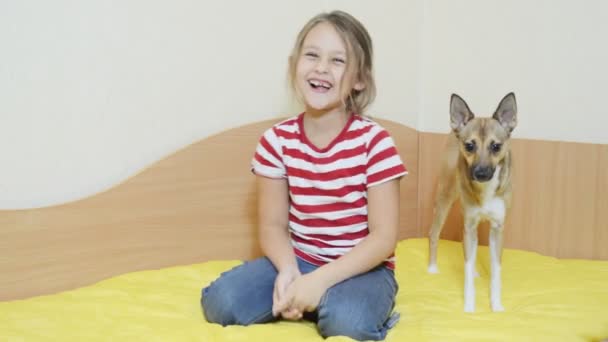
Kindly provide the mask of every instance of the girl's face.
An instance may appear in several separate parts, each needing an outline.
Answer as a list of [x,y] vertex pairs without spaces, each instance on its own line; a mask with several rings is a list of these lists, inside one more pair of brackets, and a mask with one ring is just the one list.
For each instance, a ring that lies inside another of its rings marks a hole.
[[328,111],[342,109],[344,105],[343,101],[353,88],[362,88],[360,84],[353,85],[350,75],[346,75],[347,52],[346,47],[342,39],[330,23],[320,23],[311,29],[304,40],[300,54],[297,58],[295,86],[302,97],[307,110]]

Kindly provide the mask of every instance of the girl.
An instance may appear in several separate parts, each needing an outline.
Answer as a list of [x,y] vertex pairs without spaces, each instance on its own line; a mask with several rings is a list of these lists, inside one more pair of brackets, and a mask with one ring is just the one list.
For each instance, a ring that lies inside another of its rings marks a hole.
[[268,322],[282,318],[296,321],[304,317],[316,321],[320,334],[324,337],[343,335],[359,340],[381,340],[398,319],[398,314],[391,315],[398,287],[394,277],[394,250],[398,234],[399,180],[407,172],[387,131],[371,120],[359,115],[375,97],[375,87],[372,71],[372,44],[368,33],[361,23],[347,13],[336,11],[321,14],[311,19],[300,32],[289,60],[289,73],[291,86],[305,107],[305,112],[278,124],[266,131],[261,138],[252,161],[252,171],[257,175],[260,241],[265,257],[243,264],[227,272],[203,290],[201,301],[206,320],[224,325],[245,325]]

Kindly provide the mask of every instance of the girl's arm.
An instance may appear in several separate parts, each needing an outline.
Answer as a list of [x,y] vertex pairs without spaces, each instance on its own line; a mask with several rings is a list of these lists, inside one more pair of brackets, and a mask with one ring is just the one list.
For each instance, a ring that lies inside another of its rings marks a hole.
[[377,266],[393,253],[397,243],[399,219],[399,204],[400,194],[399,179],[394,179],[368,189],[368,217],[369,235],[350,251],[338,259],[319,268],[314,272],[316,280],[323,284],[326,289],[344,280],[365,272]]
[[281,301],[287,288],[300,274],[288,231],[288,218],[289,202],[287,181],[283,179],[274,179],[258,176],[257,180],[258,192],[258,209],[260,241],[262,250],[276,268],[278,272],[273,291],[273,315],[292,320],[300,319],[303,315],[300,310],[289,308],[278,310],[277,306]]
[[289,206],[288,187],[286,179],[274,179],[261,176],[257,176],[259,237],[263,253],[267,256],[279,272],[298,270],[295,256],[288,232],[288,216]]

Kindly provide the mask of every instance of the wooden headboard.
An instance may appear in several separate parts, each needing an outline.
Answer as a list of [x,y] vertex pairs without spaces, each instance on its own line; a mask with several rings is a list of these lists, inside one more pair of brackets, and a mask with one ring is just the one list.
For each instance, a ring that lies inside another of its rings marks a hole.
[[[52,293],[85,285],[116,275],[133,271],[194,263],[216,259],[248,259],[260,254],[256,238],[255,176],[249,171],[251,158],[260,135],[279,120],[270,120],[232,129],[202,140],[179,151],[144,170],[140,173],[107,191],[72,203],[37,209],[0,211],[0,300],[14,299]],[[417,217],[418,195],[418,133],[414,130],[391,121],[377,120],[391,133],[410,173],[401,182],[401,207],[400,238],[418,236]]]
[[[255,177],[249,171],[251,158],[261,134],[280,119],[260,122],[232,129],[202,140],[175,153],[109,190],[72,203],[39,209],[0,211],[0,301],[56,292],[89,284],[119,274],[140,270],[195,263],[216,259],[249,259],[260,254],[256,237]],[[505,228],[505,247],[532,250],[543,254],[564,258],[608,259],[608,145],[514,139],[514,205],[509,212]],[[432,218],[434,188],[446,135],[420,132],[392,121],[376,120],[391,133],[410,174],[401,180],[400,238],[425,237]],[[441,237],[460,241],[462,233],[462,217],[456,204],[449,216]],[[480,244],[487,244],[487,229],[480,228]]]

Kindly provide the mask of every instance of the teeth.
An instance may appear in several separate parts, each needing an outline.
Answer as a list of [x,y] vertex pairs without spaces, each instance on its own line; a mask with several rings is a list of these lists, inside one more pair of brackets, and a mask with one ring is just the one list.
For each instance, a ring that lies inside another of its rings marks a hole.
[[329,83],[321,81],[315,80],[310,80],[309,83],[314,86],[317,87],[323,87],[329,89],[331,87]]

